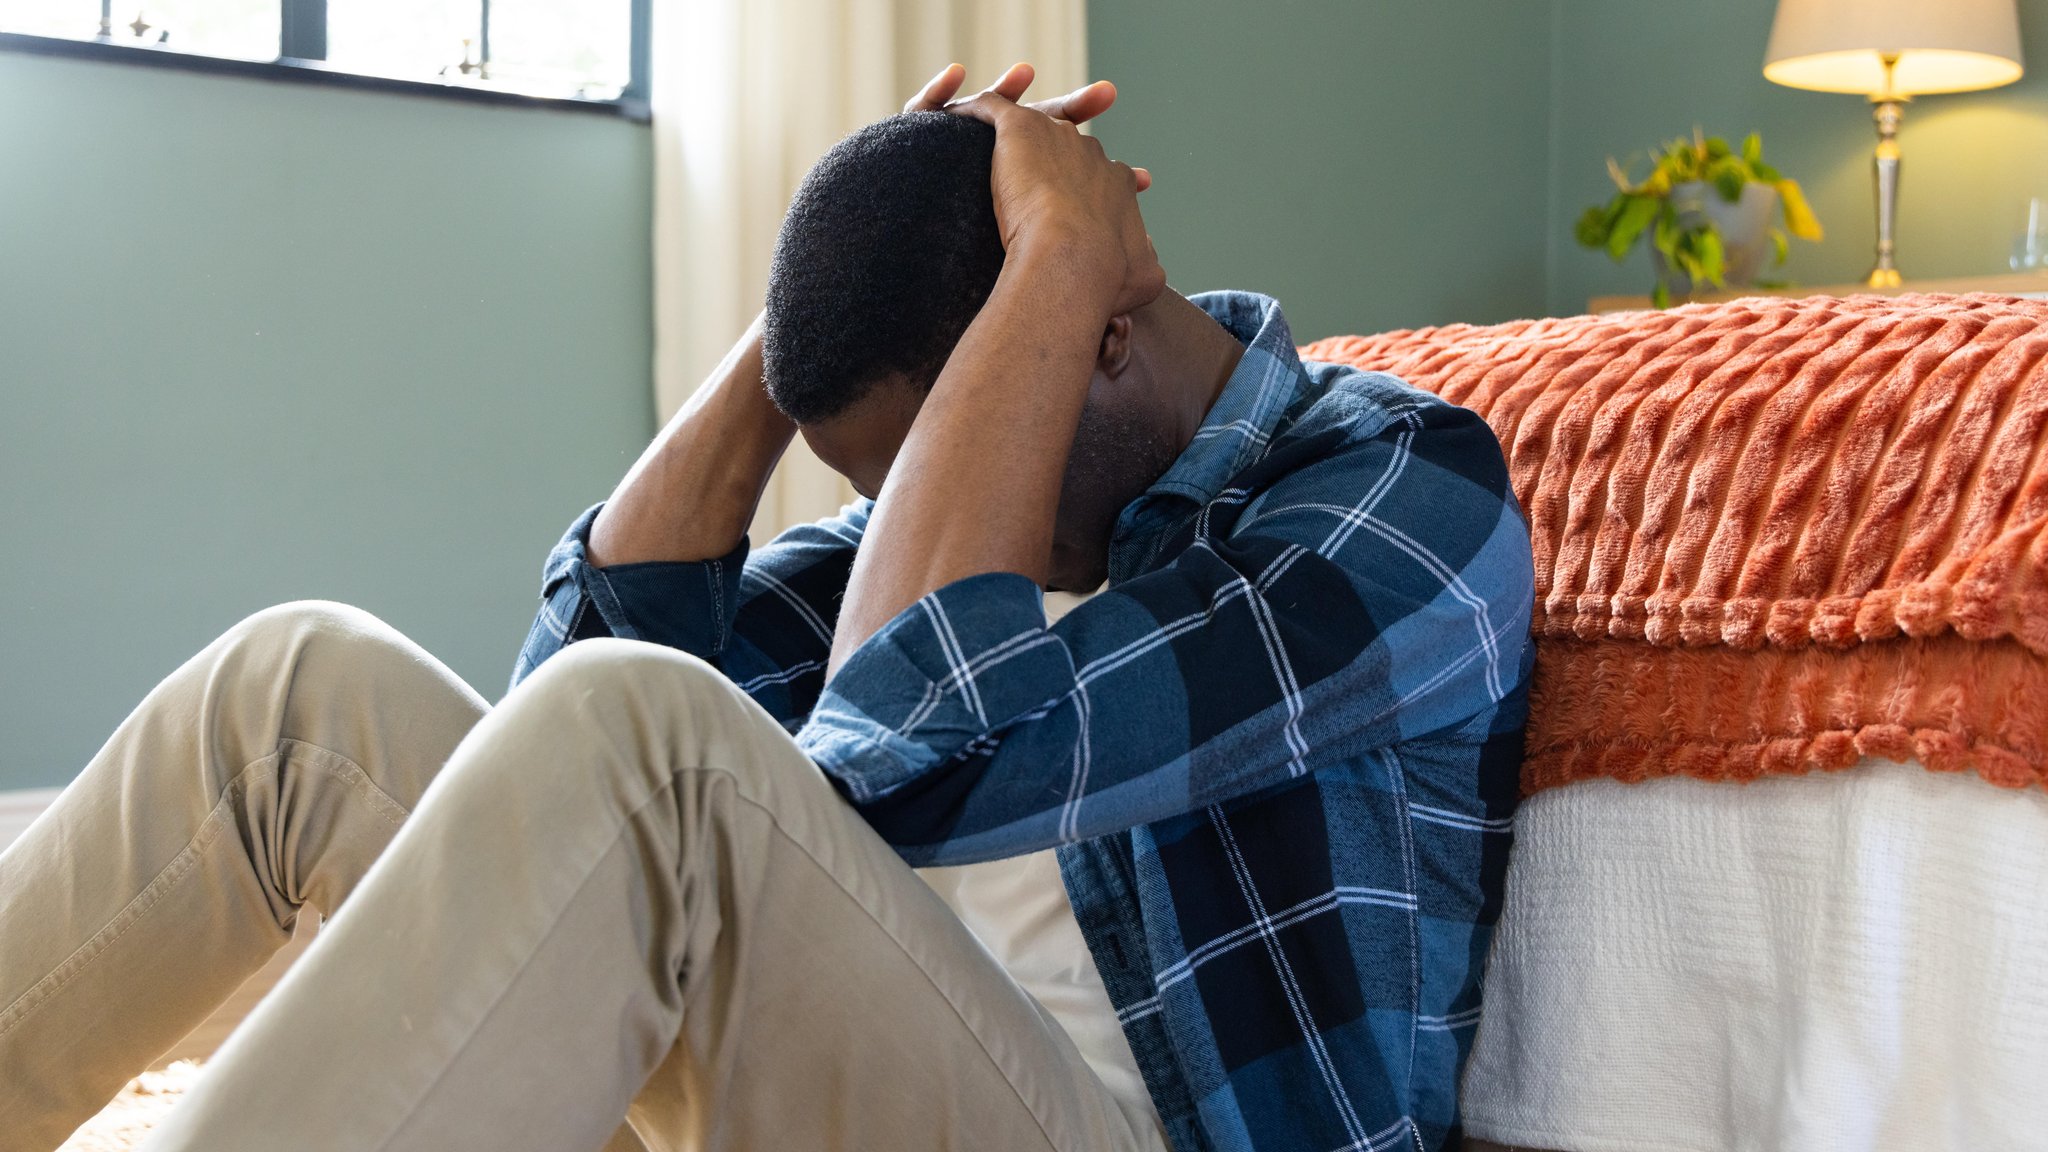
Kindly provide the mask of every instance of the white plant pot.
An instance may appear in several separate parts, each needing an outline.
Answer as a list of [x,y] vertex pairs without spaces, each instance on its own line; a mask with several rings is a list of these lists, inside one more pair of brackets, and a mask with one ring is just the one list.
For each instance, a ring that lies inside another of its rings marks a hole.
[[[1770,262],[1773,253],[1769,232],[1778,209],[1779,194],[1771,186],[1754,182],[1745,185],[1740,199],[1732,202],[1724,199],[1717,188],[1706,182],[1691,182],[1674,186],[1669,195],[1683,229],[1710,219],[1719,231],[1724,247],[1724,286],[1730,289],[1750,287]],[[1651,257],[1659,281],[1667,285],[1675,300],[1692,294],[1693,283],[1682,269],[1669,265],[1661,252],[1651,245]]]

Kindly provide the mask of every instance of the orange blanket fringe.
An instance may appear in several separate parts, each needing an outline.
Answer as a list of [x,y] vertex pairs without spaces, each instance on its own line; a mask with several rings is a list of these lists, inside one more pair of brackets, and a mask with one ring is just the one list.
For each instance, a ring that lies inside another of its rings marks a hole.
[[1389,372],[1483,414],[1500,437],[1533,536],[1537,601],[1532,630],[1538,641],[1524,783],[1528,792],[1601,775],[1630,781],[1677,774],[1723,780],[1849,767],[1864,755],[1917,759],[1935,771],[1971,770],[2004,787],[2048,786],[2048,301],[1985,295],[1755,299],[1666,310],[1335,337],[1304,346],[1303,357]]

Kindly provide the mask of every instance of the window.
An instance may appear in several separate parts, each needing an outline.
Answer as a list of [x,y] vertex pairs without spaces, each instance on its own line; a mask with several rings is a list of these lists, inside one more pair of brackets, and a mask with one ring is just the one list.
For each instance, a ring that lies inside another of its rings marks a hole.
[[644,47],[648,0],[0,0],[0,39],[12,48],[65,50],[63,42],[102,49],[66,54],[178,56],[201,66],[207,61],[268,65],[307,74],[296,78],[371,77],[471,94],[497,93],[644,108]]

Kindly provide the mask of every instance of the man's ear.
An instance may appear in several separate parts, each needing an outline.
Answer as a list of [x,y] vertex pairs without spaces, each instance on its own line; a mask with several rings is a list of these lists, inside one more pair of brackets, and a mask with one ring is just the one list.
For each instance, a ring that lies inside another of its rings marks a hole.
[[1120,314],[1111,318],[1104,330],[1098,354],[1097,368],[1107,378],[1113,380],[1119,377],[1128,365],[1132,350],[1132,326],[1129,314]]

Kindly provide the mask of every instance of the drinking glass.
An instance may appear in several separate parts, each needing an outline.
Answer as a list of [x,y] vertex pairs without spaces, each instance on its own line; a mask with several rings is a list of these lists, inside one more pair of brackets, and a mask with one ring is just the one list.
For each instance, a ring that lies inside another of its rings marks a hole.
[[2048,270],[2048,198],[2034,197],[2029,200],[2026,208],[2023,228],[2014,241],[2009,261],[2010,268],[2016,272],[2035,272]]

